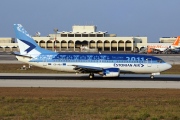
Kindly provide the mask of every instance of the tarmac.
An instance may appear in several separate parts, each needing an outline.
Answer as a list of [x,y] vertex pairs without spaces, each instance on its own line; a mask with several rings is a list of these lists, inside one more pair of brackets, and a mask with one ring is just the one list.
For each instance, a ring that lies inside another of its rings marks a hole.
[[180,89],[180,75],[165,75],[155,76],[155,78],[150,80],[149,75],[138,74],[128,74],[122,75],[118,78],[103,78],[98,75],[96,75],[94,79],[89,79],[88,75],[86,74],[36,74],[32,74],[24,73],[26,74],[12,73],[1,73],[0,76],[0,87],[46,87],[67,88],[143,88],[170,89]]

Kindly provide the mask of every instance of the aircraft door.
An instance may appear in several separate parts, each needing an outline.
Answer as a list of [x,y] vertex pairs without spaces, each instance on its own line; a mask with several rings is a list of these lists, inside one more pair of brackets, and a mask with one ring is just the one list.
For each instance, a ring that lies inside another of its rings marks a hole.
[[159,66],[157,63],[157,67],[158,71],[160,71]]
[[147,58],[146,61],[147,63],[147,67],[151,67],[152,65],[152,59],[151,58]]
[[47,60],[45,58],[43,61],[43,66],[47,66]]

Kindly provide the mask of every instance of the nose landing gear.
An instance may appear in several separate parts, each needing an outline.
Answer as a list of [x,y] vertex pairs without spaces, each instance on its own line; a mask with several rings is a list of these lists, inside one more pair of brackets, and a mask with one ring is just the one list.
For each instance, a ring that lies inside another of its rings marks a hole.
[[90,79],[93,79],[94,77],[94,73],[90,73],[89,76]]
[[150,75],[150,78],[153,79],[154,79],[154,75]]
[[160,75],[159,71],[158,73],[152,73],[150,76],[151,79],[154,79],[154,75]]

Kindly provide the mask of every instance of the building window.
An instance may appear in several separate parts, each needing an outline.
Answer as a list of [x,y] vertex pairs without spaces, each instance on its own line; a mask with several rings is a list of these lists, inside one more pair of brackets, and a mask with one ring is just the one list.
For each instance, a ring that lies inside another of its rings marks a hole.
[[97,34],[97,37],[103,37],[103,34]]
[[61,34],[61,37],[67,37],[67,34]]
[[96,37],[95,34],[90,34],[90,37]]
[[82,34],[82,37],[88,37],[88,34]]
[[81,37],[81,34],[75,34],[75,37]]
[[74,37],[74,34],[68,34],[68,37]]

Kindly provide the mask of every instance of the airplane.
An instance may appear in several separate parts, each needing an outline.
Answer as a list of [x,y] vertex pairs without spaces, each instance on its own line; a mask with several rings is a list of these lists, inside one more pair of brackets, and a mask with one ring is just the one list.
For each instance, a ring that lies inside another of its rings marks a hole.
[[161,59],[157,57],[148,55],[134,54],[113,54],[107,53],[109,54],[101,53],[60,53],[44,49],[39,46],[35,41],[27,32],[21,24],[14,24],[14,28],[18,44],[20,51],[19,53],[15,53],[18,60],[25,63],[43,68],[54,70],[67,72],[82,73],[88,73],[90,79],[95,78],[94,74],[98,74],[102,76],[103,77],[119,77],[121,73],[125,73],[146,74],[150,74],[150,78],[154,79],[154,75],[160,75],[160,72],[170,69],[172,66]]
[[162,44],[161,46],[161,44],[159,45],[155,44],[157,45],[148,45],[147,48],[147,53],[152,53],[154,51],[158,53],[160,53],[164,52],[164,51],[169,49],[173,50],[179,48],[180,48],[179,42],[180,40],[180,36],[178,36],[174,42],[170,45],[166,44]]

